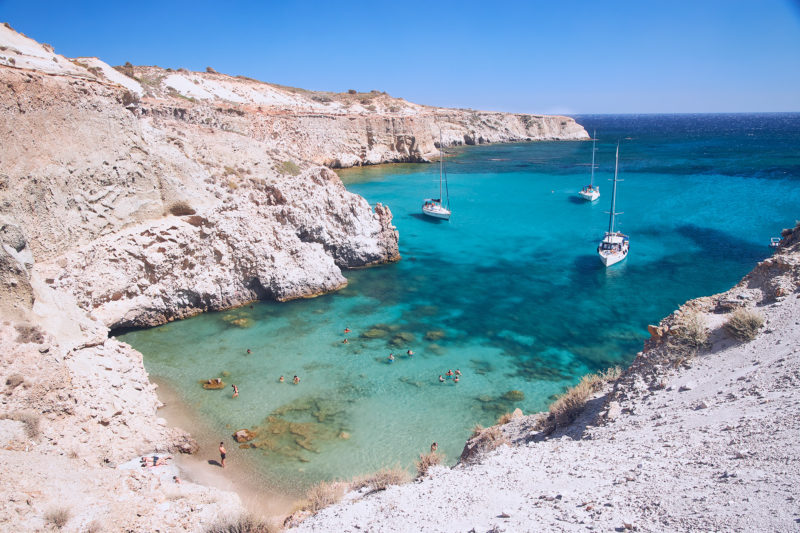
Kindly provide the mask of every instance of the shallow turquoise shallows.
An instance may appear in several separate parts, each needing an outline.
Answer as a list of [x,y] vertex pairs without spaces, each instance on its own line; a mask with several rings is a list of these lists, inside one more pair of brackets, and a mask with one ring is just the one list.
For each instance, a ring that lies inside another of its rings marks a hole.
[[[389,166],[342,172],[349,190],[391,207],[400,236],[402,260],[397,264],[346,273],[350,286],[333,295],[286,303],[263,303],[223,313],[211,313],[152,329],[126,333],[121,338],[143,352],[147,371],[165,381],[230,444],[239,459],[252,459],[256,470],[293,494],[321,479],[347,478],[388,466],[413,467],[413,461],[435,441],[454,463],[474,424],[490,425],[502,414],[520,406],[525,413],[545,409],[553,397],[586,373],[629,363],[643,344],[647,323],[655,323],[687,299],[726,290],[769,254],[768,240],[800,218],[800,115],[590,116],[576,118],[589,131],[597,129],[600,200],[592,204],[576,199],[578,190],[588,183],[591,142],[551,142],[460,148],[448,161],[451,221],[432,221],[421,216],[421,200],[438,194],[438,165]],[[614,148],[620,139],[619,229],[632,238],[627,260],[606,270],[594,252],[607,227]],[[224,374],[226,383],[237,383],[241,397],[232,399],[230,391],[206,391],[197,380]],[[239,450],[229,437],[233,429],[256,428],[256,448]],[[459,368],[461,382],[438,377]]]

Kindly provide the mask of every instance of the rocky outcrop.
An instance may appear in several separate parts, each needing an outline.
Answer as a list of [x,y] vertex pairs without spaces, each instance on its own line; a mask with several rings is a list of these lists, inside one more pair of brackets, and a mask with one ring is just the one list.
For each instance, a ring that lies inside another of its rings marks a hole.
[[255,185],[247,196],[233,198],[216,208],[183,216],[170,216],[144,227],[136,226],[98,239],[36,267],[39,273],[52,288],[75,295],[79,305],[110,328],[150,326],[212,309],[228,308],[258,299],[284,300],[312,296],[342,287],[347,283],[340,270],[397,260],[397,233],[391,224],[389,207],[378,205],[373,212],[362,198],[347,192],[336,174],[325,168],[317,168],[295,177]]

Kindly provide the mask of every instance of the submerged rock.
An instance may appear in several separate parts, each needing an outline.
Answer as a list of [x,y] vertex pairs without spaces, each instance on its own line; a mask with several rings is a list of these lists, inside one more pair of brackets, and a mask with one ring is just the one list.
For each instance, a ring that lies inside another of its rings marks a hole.
[[243,443],[248,442],[256,438],[257,434],[253,432],[248,429],[241,429],[237,431],[233,434],[234,440],[238,443]]
[[519,390],[510,390],[502,395],[502,399],[511,402],[517,402],[522,401],[526,398],[523,392]]
[[373,327],[361,333],[361,337],[370,339],[375,338],[381,338],[385,337],[389,335],[389,330]]
[[445,337],[446,335],[445,331],[436,329],[438,330],[433,330],[427,331],[424,337],[426,341],[434,341],[439,340]]

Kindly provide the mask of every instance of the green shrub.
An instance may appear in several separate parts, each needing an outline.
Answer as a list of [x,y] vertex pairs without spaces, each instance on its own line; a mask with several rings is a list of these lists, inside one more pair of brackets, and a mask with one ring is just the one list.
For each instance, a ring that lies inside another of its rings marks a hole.
[[758,330],[764,325],[764,318],[759,312],[741,308],[733,312],[724,325],[725,330],[733,337],[742,342],[747,342],[752,340],[757,336]]
[[279,173],[295,176],[299,175],[301,171],[300,167],[292,161],[284,161],[278,168]]

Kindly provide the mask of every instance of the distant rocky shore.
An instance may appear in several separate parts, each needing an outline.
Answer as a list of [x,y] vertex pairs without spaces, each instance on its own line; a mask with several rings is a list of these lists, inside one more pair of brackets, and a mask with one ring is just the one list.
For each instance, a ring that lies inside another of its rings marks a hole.
[[109,336],[109,329],[155,325],[208,310],[229,308],[258,299],[286,300],[316,295],[345,286],[342,269],[375,265],[398,260],[398,236],[389,206],[373,205],[346,190],[331,168],[399,161],[425,161],[436,155],[440,131],[445,145],[552,139],[587,139],[587,133],[570,118],[442,109],[412,104],[379,92],[331,94],[277,86],[239,77],[128,65],[112,68],[96,58],[66,58],[4,25],[0,25],[0,314],[0,355],[5,373],[0,418],[0,462],[6,474],[0,486],[0,522],[22,531],[55,526],[68,531],[203,531],[212,522],[244,511],[235,494],[190,483],[175,484],[170,471],[138,467],[131,459],[141,454],[192,453],[197,445],[189,435],[157,416],[160,404],[137,351]]

